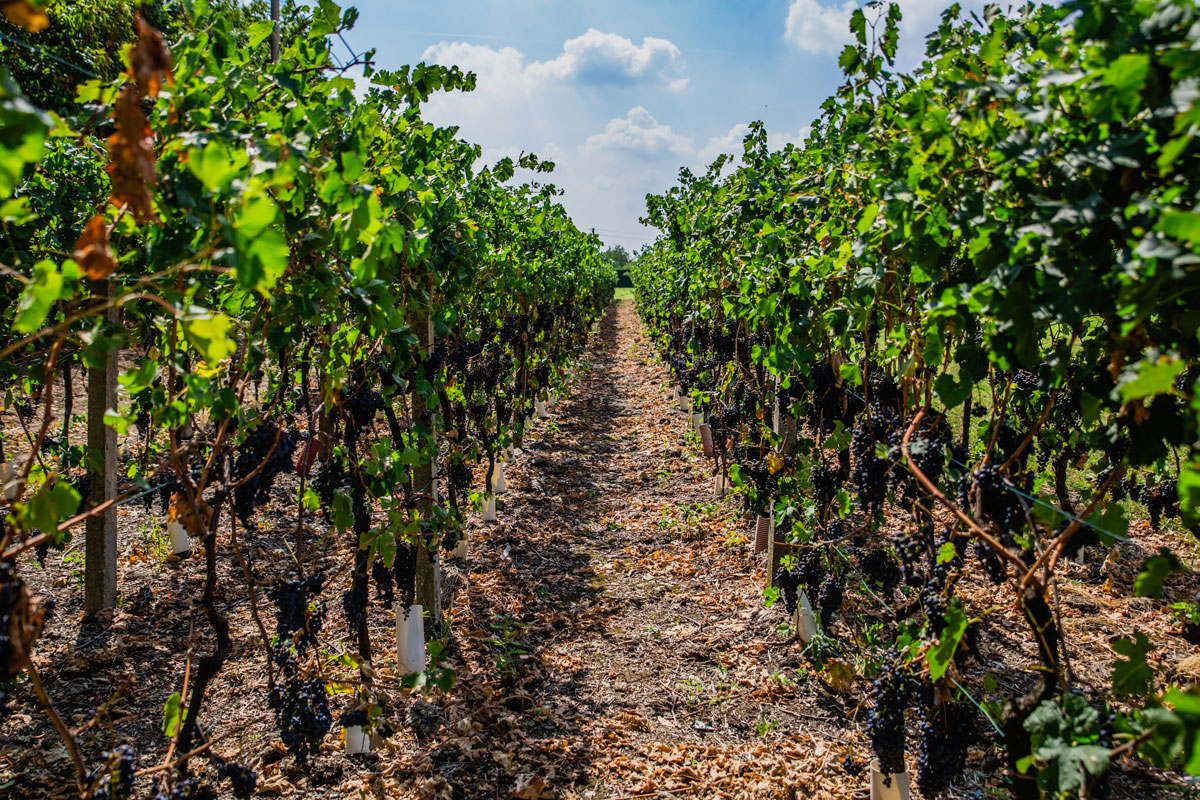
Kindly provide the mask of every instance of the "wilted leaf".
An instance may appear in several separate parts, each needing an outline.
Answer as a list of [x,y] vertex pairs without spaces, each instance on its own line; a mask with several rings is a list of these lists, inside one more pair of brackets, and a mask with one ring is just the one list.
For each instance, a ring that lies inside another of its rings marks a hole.
[[0,0],[0,9],[9,22],[22,28],[32,33],[38,33],[46,29],[50,25],[50,20],[44,11],[34,7],[30,0]]
[[73,258],[91,280],[102,280],[115,271],[117,267],[117,262],[109,246],[110,229],[103,214],[96,214],[87,225],[76,243]]
[[164,83],[169,84],[173,80],[170,54],[161,34],[151,26],[139,14],[134,18],[139,38],[130,52],[130,71],[143,97],[157,97]]
[[116,206],[126,206],[140,223],[157,219],[153,210],[153,200],[149,187],[155,185],[157,180],[153,147],[153,135],[146,118],[141,109],[138,92],[133,86],[127,85],[122,89],[114,108],[115,132],[107,139],[110,161],[105,167],[111,182],[111,202]]
[[545,782],[541,777],[531,774],[525,774],[517,779],[512,796],[521,800],[541,800],[554,796],[548,790]]

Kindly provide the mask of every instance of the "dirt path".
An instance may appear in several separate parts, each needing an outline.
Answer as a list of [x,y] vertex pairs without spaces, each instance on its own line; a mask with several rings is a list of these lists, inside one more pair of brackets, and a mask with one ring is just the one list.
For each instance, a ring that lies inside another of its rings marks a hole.
[[[465,594],[456,601],[453,624],[459,680],[441,728],[464,734],[413,757],[433,760],[431,791],[445,785],[455,797],[607,798],[630,797],[762,797],[852,796],[839,762],[849,708],[804,668],[782,610],[762,608],[760,563],[748,556],[736,499],[714,503],[708,468],[679,411],[668,402],[665,369],[657,363],[631,303],[621,303],[604,321],[577,389],[552,410],[552,421],[537,424],[523,456],[509,469],[509,492],[499,499],[500,523],[473,525]],[[792,701],[801,691],[817,701],[800,714]]]

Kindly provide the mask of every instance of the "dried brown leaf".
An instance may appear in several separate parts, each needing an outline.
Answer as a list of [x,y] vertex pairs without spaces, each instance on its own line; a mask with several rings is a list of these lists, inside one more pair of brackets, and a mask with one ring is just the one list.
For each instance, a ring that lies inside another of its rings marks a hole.
[[154,221],[156,217],[153,208],[153,200],[149,187],[156,184],[155,157],[153,147],[153,134],[141,107],[138,92],[132,85],[126,85],[122,90],[114,107],[115,131],[107,140],[110,160],[106,167],[111,183],[111,201],[118,206],[126,206],[139,222]]
[[101,281],[117,269],[117,262],[109,246],[109,240],[111,229],[107,224],[105,216],[101,213],[95,215],[89,222],[75,245],[73,257],[76,262],[84,271],[88,278]]
[[170,53],[161,34],[147,23],[140,14],[135,17],[138,39],[130,53],[130,71],[143,97],[157,97],[163,84],[170,84],[173,80],[171,58]]
[[34,7],[30,0],[0,0],[0,9],[9,22],[22,28],[31,33],[38,33],[46,29],[50,25],[50,20],[44,11],[39,8]]

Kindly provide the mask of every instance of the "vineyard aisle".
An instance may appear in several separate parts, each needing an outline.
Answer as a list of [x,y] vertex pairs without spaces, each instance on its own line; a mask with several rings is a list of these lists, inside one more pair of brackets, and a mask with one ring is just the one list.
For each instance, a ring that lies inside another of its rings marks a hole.
[[805,670],[791,633],[777,630],[785,614],[762,606],[760,560],[750,558],[734,498],[714,504],[708,464],[665,388],[666,370],[656,359],[631,302],[622,302],[605,318],[576,391],[551,410],[551,420],[538,423],[523,455],[511,469],[497,524],[474,523],[465,586],[455,602],[453,622],[459,680],[438,737],[453,750],[426,743],[413,757],[473,797],[509,796],[528,797],[780,797],[793,786],[800,796],[854,794],[840,763],[852,708]]

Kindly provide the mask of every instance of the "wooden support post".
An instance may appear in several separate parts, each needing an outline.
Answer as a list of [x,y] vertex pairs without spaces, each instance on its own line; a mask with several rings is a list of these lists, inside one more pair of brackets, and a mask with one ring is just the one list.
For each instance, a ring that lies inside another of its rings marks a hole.
[[767,571],[765,586],[772,587],[776,585],[776,574],[786,549],[777,545],[785,543],[776,541],[776,526],[774,510],[770,511],[770,524],[768,536],[766,565]]
[[[422,606],[429,616],[432,625],[437,625],[442,617],[441,590],[441,573],[437,548],[431,549],[423,539],[418,544],[416,557],[415,584],[416,604]],[[416,488],[429,497],[420,499],[418,509],[423,519],[431,519],[434,515],[434,508],[437,496],[436,417],[426,405],[420,411],[419,417],[425,421],[433,435],[434,451],[430,463],[419,465],[414,472]],[[419,326],[422,330],[422,346],[428,355],[434,347],[434,331],[432,315],[432,280],[430,286],[430,313],[425,325]]]
[[[104,423],[105,412],[116,407],[117,366],[115,350],[108,353],[103,364],[95,365],[88,370],[88,442],[91,490],[89,499],[92,505],[98,505],[116,495],[117,463],[117,434],[115,428]],[[116,510],[115,505],[102,513],[88,518],[85,525],[85,614],[91,614],[116,605],[116,579],[117,533]],[[93,293],[98,297],[110,297],[114,287],[111,281],[93,283]],[[114,308],[108,311],[108,322],[116,322],[117,316]]]

